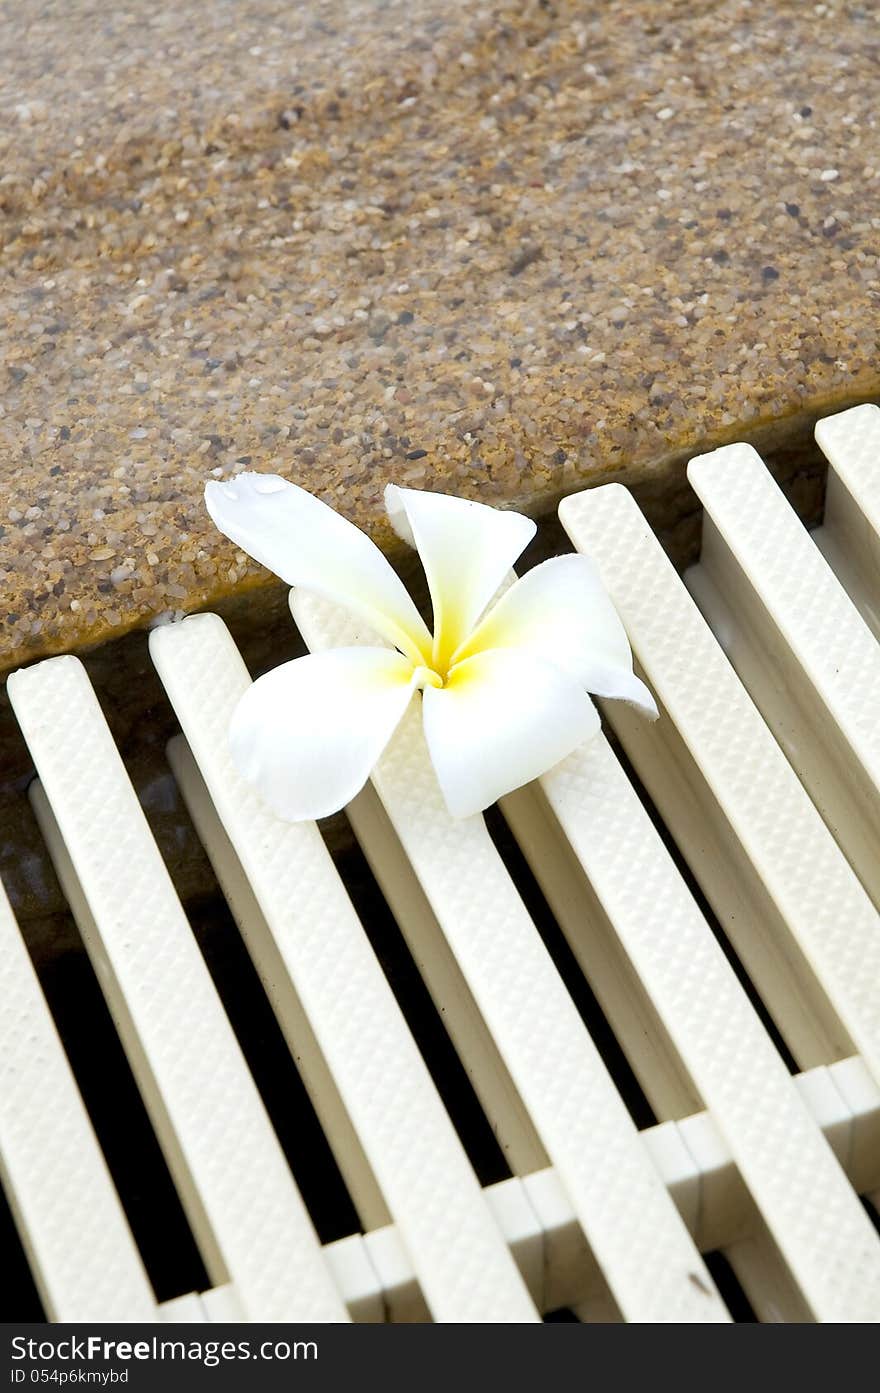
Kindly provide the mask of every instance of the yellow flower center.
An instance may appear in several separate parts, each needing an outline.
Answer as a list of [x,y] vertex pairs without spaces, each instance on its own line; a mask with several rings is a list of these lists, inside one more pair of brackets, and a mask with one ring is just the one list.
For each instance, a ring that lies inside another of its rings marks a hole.
[[432,668],[422,664],[414,669],[414,680],[418,689],[423,690],[427,687],[440,688],[444,687],[444,678]]

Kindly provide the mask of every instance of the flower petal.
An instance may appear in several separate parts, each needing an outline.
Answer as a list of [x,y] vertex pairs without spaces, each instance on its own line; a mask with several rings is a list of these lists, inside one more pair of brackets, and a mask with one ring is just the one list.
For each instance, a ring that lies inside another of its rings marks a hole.
[[417,547],[427,577],[434,613],[434,666],[442,669],[465,638],[501,585],[510,568],[535,534],[536,524],[525,516],[457,497],[387,485],[384,499],[393,526],[402,538]]
[[403,584],[377,546],[353,524],[302,488],[272,474],[244,473],[227,482],[210,482],[205,489],[205,503],[215,525],[234,543],[289,584],[304,587],[338,603],[368,621],[373,628],[419,663],[429,657],[432,638]]
[[230,727],[230,751],[239,770],[279,816],[289,821],[316,819],[338,811],[360,791],[402,717],[414,692],[412,664],[393,650],[356,647],[328,650],[285,663],[258,679],[244,695],[234,713]]
[[478,654],[455,667],[443,689],[427,688],[422,695],[425,738],[446,803],[453,816],[464,817],[480,811],[507,793],[543,773],[600,730],[599,714],[583,688],[550,663],[513,649],[498,649]]
[[550,559],[525,574],[497,601],[453,659],[455,663],[482,650],[519,648],[550,661],[595,695],[627,701],[655,718],[658,714],[652,695],[632,670],[632,653],[622,622],[603,586],[595,563],[586,556],[572,554]]

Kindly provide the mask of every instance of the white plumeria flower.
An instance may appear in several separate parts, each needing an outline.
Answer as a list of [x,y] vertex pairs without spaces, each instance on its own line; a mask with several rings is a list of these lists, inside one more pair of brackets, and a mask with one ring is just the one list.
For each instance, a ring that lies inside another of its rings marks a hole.
[[387,486],[384,500],[395,531],[418,551],[427,576],[435,621],[432,635],[403,584],[377,546],[355,526],[305,490],[277,476],[244,472],[228,483],[210,482],[204,494],[213,523],[233,542],[287,582],[335,602],[367,625],[376,645],[327,650],[285,663],[257,680],[242,699],[231,722],[230,745],[236,765],[278,815],[289,821],[316,819],[340,810],[361,790],[416,693],[420,692],[425,739],[449,813],[459,818],[480,812],[505,794],[541,775],[598,732],[601,720],[587,692],[628,702],[656,718],[655,702],[634,671],[626,633],[591,561],[582,555],[564,555],[538,565],[497,596],[513,565],[536,532],[536,523],[521,515],[448,495]]

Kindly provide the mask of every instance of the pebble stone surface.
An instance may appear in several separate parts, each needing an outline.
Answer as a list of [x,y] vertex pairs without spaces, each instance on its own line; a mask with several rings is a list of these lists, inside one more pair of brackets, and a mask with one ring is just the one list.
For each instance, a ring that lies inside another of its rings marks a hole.
[[583,483],[644,474],[759,425],[879,395],[880,255],[880,33],[875,5],[789,1],[588,5],[563,1],[454,5],[445,0],[235,0],[108,4],[98,0],[21,0],[0,10],[0,667],[114,636],[160,616],[203,606],[271,579],[214,531],[200,501],[205,479],[273,469],[315,491],[390,546],[380,496],[388,479],[544,512]]

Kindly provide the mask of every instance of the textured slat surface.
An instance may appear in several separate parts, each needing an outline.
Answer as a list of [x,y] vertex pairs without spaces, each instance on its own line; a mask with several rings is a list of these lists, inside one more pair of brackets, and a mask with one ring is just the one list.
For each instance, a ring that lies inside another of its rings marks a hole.
[[827,483],[825,517],[816,539],[875,635],[880,639],[880,406],[865,404],[817,422],[816,438],[830,465]]
[[158,1318],[153,1293],[23,941],[4,892],[0,886],[0,1172],[49,1319],[57,1321],[152,1321]]
[[[640,1139],[479,817],[455,822],[447,814],[424,746],[418,704],[413,704],[374,773],[373,782],[533,1120],[624,1317],[644,1321],[719,1321],[728,1317],[711,1280]],[[321,648],[359,641],[348,617],[312,597],[298,595],[293,602],[295,617],[310,647]]]
[[8,691],[71,862],[64,867],[62,848],[55,846],[56,862],[75,912],[80,889],[79,921],[214,1282],[233,1279],[250,1320],[347,1320],[347,1314],[327,1270],[315,1234],[83,668],[77,659],[63,656],[11,675]]
[[834,834],[878,905],[880,901],[880,656],[880,645],[753,448],[737,443],[691,461],[687,474],[705,508],[701,567],[711,586],[704,603],[699,581],[691,587],[717,633],[723,634],[726,651]]
[[880,1319],[880,1240],[799,1093],[604,736],[600,735],[542,778],[541,787],[574,851],[735,1161],[758,1208],[818,1320]]
[[[849,1038],[837,1041],[839,1053],[859,1052],[880,1079],[880,919],[629,493],[613,484],[565,501],[559,513],[575,546],[592,554],[623,618],[637,658],[663,708],[660,721],[650,728],[619,705],[608,704],[606,712],[665,818],[681,842],[723,925],[744,948],[771,941],[793,972],[788,935],[803,954],[812,977],[821,984]],[[721,813],[729,840],[719,849],[709,825],[688,826],[681,812],[706,790]],[[673,748],[693,760],[693,768],[663,763],[663,778],[653,778],[658,749],[674,730],[681,742]]]
[[235,771],[225,745],[229,720],[250,679],[228,631],[216,616],[200,616],[153,632],[150,650],[229,838],[245,870],[385,1196],[436,1320],[525,1321],[538,1317],[520,1277],[316,826],[280,822]]

